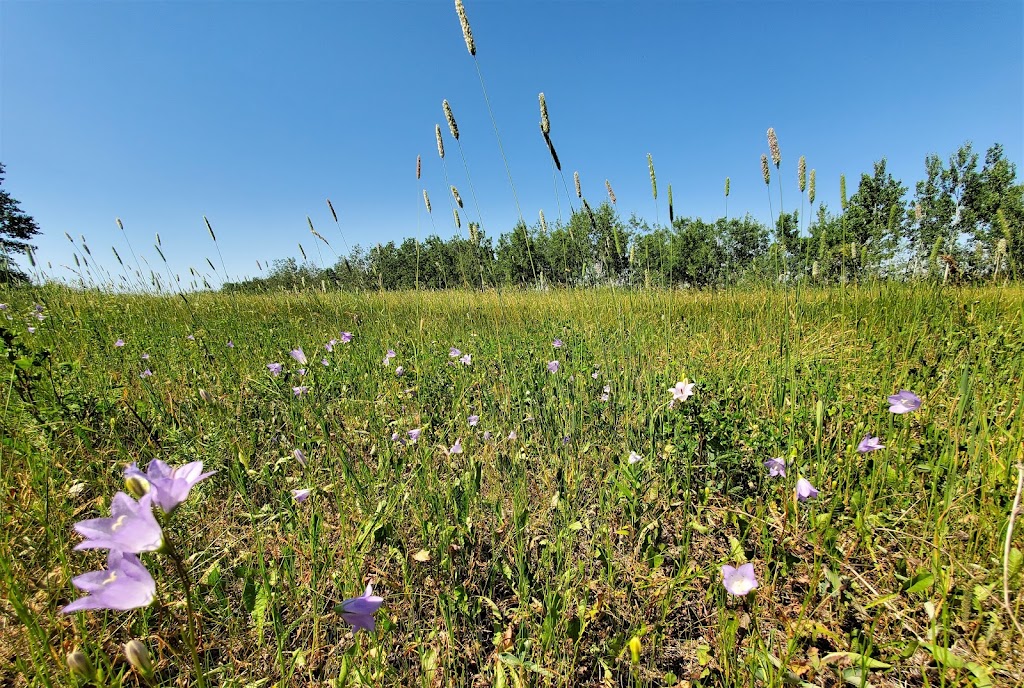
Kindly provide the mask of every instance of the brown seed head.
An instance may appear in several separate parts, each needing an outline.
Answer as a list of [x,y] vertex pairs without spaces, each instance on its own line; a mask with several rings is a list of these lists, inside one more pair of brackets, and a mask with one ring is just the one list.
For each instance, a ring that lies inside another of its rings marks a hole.
[[778,170],[781,160],[781,155],[776,134],[774,128],[769,128],[767,132],[768,142],[772,160]]
[[443,110],[451,133],[454,139],[459,140],[459,130],[448,101],[445,99],[443,102]]
[[455,0],[455,5],[461,26],[468,51],[472,56],[476,56],[476,48],[475,43],[462,0]]

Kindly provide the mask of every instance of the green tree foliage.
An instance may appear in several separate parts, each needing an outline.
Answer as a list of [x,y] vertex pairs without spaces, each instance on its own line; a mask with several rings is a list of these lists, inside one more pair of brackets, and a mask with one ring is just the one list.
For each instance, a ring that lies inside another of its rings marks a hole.
[[885,158],[874,163],[873,175],[862,174],[858,189],[849,200],[846,212],[846,240],[851,244],[849,269],[854,276],[866,273],[880,275],[889,267],[899,247],[906,215],[906,187],[885,170],[887,162]]
[[40,233],[39,227],[33,218],[21,210],[19,202],[11,196],[9,192],[2,188],[5,176],[5,166],[0,162],[0,284],[26,282],[28,277],[13,260],[13,254],[27,255],[34,247],[29,243],[30,239]]

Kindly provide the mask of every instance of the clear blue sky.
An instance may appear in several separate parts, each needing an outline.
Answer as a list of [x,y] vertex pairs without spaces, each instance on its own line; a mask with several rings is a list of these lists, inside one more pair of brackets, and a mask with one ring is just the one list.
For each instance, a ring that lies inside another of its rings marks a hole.
[[[346,251],[324,201],[332,199],[349,246],[434,232],[423,210],[420,188],[429,189],[438,235],[455,233],[432,129],[441,122],[446,137],[448,174],[468,205],[465,220],[478,220],[462,159],[445,126],[440,102],[447,97],[453,108],[487,232],[494,237],[510,228],[518,216],[477,77],[451,1],[359,2],[0,2],[0,159],[8,166],[6,186],[46,232],[38,240],[40,260],[71,265],[71,248],[63,234],[83,235],[104,266],[117,267],[109,247],[128,253],[114,218],[121,217],[136,252],[160,265],[151,244],[159,231],[170,265],[186,279],[189,265],[208,273],[205,257],[221,267],[201,217],[213,222],[231,278],[257,273],[255,262],[298,255],[298,241],[317,259],[306,215],[341,254]],[[667,221],[666,184],[672,183],[677,215],[722,216],[724,178],[732,177],[729,213],[770,217],[759,165],[769,125],[779,132],[786,207],[797,201],[796,162],[801,154],[818,173],[818,199],[837,206],[839,173],[846,172],[851,195],[860,176],[881,156],[912,191],[929,152],[946,158],[967,139],[980,151],[1000,141],[1023,177],[1024,2],[543,2],[466,0],[481,67],[524,215],[533,224],[541,208],[550,220],[568,212],[560,179],[556,195],[549,158],[538,128],[537,92],[547,93],[554,139],[571,192],[573,169],[581,172],[585,195],[596,204],[605,198],[604,179],[611,179],[623,217],[633,212],[655,220],[645,155],[653,154],[658,177],[660,218]],[[423,155],[423,181],[415,180],[416,154]]]

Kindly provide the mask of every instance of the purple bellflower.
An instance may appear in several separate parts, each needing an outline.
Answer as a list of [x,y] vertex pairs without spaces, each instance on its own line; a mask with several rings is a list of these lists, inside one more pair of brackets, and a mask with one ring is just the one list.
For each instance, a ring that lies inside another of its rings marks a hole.
[[266,366],[270,372],[274,377],[278,376],[282,371],[282,364],[278,363],[270,363],[266,365]]
[[111,517],[83,520],[74,525],[75,530],[87,539],[75,546],[75,550],[92,549],[108,549],[135,554],[148,551],[156,551],[162,548],[164,543],[162,530],[152,511],[154,492],[147,493],[137,502],[124,492],[118,492],[111,501]]
[[873,437],[869,434],[866,434],[863,439],[858,443],[857,450],[858,452],[863,454],[886,448],[879,437]]
[[798,479],[796,487],[796,493],[798,500],[802,502],[808,499],[814,498],[820,493],[817,489],[813,487],[809,481],[802,477]]
[[298,348],[291,351],[290,355],[295,361],[301,365],[306,365],[308,361],[306,356],[301,348]]
[[769,477],[786,477],[786,461],[781,457],[773,457],[764,462],[764,464],[769,470]]
[[758,587],[754,567],[752,563],[746,563],[737,568],[729,565],[722,565],[721,570],[723,579],[723,583],[726,589],[731,595],[744,596]]
[[154,503],[166,514],[170,514],[183,502],[187,499],[192,487],[199,482],[214,474],[216,471],[202,473],[203,461],[197,461],[173,468],[161,460],[153,458],[148,465],[146,473],[141,472],[134,462],[125,469],[125,477],[129,484],[129,490],[133,485],[141,485],[148,495],[152,495]]
[[155,599],[155,581],[136,555],[113,549],[108,554],[107,569],[79,575],[72,580],[73,585],[88,594],[64,607],[61,611],[67,613],[89,609],[125,610],[147,606]]
[[383,603],[383,597],[373,595],[372,584],[368,584],[362,596],[346,599],[338,606],[338,611],[345,621],[352,625],[355,633],[361,629],[371,632],[375,630],[375,622],[374,615]]
[[547,370],[553,374],[559,372],[560,364],[558,360],[552,360],[547,363]]
[[902,390],[896,394],[888,397],[888,401],[890,405],[889,411],[896,414],[903,414],[918,410],[922,403],[920,397],[913,393],[907,390]]

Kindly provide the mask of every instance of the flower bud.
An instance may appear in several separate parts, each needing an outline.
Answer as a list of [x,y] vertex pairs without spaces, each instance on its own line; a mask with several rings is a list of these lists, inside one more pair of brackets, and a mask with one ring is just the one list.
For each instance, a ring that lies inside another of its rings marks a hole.
[[88,681],[93,680],[96,675],[96,670],[88,656],[77,647],[71,652],[67,654],[67,664],[70,671],[74,674]]
[[136,499],[140,499],[150,491],[150,483],[144,478],[134,475],[129,475],[125,480],[127,491]]
[[133,639],[124,645],[124,653],[129,663],[142,675],[147,679],[153,676],[154,669],[150,653],[145,645],[139,639]]

